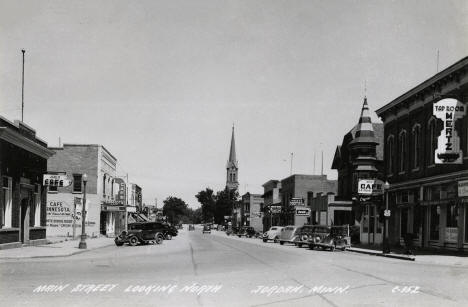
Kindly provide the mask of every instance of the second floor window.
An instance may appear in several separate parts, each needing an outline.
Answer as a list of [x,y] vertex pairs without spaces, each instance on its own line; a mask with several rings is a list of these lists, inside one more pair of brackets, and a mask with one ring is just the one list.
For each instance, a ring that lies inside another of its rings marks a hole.
[[400,133],[399,138],[399,143],[400,163],[400,172],[404,172],[406,168],[407,152],[406,143],[407,145],[407,140],[406,131],[404,130]]
[[413,168],[415,169],[419,168],[420,144],[420,128],[419,126],[415,126],[413,129],[413,156]]
[[429,160],[429,165],[433,165],[435,162],[435,151],[437,147],[436,125],[436,121],[435,119],[431,119],[429,123],[429,136],[428,134],[429,140],[429,148],[428,152],[429,156],[428,162]]
[[392,174],[393,172],[394,151],[394,138],[392,134],[388,139],[387,142],[387,168],[388,174]]
[[82,191],[82,175],[80,174],[73,174],[73,192],[77,193],[81,193]]

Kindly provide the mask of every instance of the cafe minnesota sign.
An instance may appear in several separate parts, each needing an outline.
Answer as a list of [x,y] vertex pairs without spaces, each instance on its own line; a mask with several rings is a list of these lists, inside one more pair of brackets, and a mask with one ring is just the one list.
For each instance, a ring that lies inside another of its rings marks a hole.
[[458,100],[453,98],[445,98],[434,104],[433,113],[434,116],[443,121],[443,128],[439,137],[438,138],[438,145],[435,151],[435,164],[461,164],[462,162],[463,153],[460,149],[460,141],[455,126],[456,120],[463,118],[466,113],[466,106]]

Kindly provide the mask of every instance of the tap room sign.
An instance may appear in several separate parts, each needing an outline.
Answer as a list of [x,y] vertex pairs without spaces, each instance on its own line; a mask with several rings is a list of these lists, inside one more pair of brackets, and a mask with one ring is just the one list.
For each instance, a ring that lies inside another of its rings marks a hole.
[[459,137],[455,128],[455,124],[457,120],[463,118],[466,113],[466,106],[461,102],[453,98],[448,98],[440,100],[434,104],[433,115],[443,121],[443,128],[438,139],[437,149],[435,151],[435,164],[462,164],[463,153],[460,149],[460,142]]

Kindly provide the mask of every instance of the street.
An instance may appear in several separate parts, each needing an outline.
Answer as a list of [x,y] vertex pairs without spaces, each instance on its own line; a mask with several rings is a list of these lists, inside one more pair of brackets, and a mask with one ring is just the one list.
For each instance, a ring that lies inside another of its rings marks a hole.
[[200,228],[193,231],[182,230],[177,237],[160,245],[126,246],[120,247],[110,246],[69,257],[3,261],[0,265],[0,306],[98,306],[271,306],[412,306],[466,306],[468,302],[468,267],[433,265],[346,252],[329,252],[263,242],[257,239],[228,237],[222,232],[214,231],[210,234],[202,234]]

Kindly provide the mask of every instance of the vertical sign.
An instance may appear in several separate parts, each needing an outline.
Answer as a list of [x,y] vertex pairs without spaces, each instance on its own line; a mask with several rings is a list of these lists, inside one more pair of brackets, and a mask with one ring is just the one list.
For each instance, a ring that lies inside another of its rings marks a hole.
[[451,98],[447,98],[441,100],[434,104],[433,115],[443,121],[443,129],[438,139],[438,146],[435,152],[435,164],[462,164],[463,153],[460,149],[460,141],[455,126],[456,120],[463,118],[466,112],[466,108],[465,105],[456,99]]

